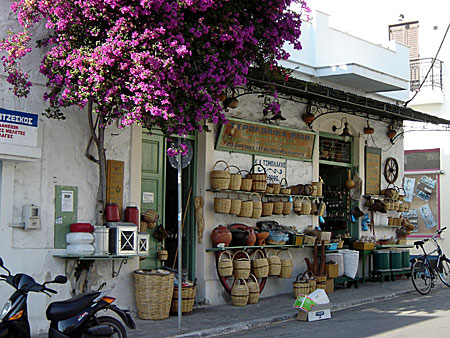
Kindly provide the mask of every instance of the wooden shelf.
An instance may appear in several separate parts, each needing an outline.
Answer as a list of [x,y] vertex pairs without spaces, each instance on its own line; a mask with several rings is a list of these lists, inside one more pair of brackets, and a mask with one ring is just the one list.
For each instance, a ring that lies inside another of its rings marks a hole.
[[[229,250],[240,250],[255,249],[272,248],[276,249],[276,248],[280,249],[299,248],[312,247],[316,246],[314,244],[296,245],[285,244],[283,245],[275,245],[253,246],[241,246],[218,248],[208,248],[204,250],[207,252],[215,252]],[[330,244],[325,244],[325,246],[330,246]],[[318,248],[322,245],[318,244]]]

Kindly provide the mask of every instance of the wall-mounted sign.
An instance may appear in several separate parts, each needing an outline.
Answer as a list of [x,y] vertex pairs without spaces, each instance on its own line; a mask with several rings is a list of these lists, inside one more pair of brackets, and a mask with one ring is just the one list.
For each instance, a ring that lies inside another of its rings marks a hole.
[[0,109],[0,143],[11,144],[24,146],[37,147],[38,123],[38,115],[36,114]]
[[[266,171],[269,183],[279,183],[284,178],[286,178],[287,160],[278,158],[273,158],[258,156],[254,156],[254,164],[259,164],[263,166]],[[263,169],[259,166],[255,166],[256,173],[262,173]]]
[[313,151],[315,136],[316,133],[278,127],[260,123],[244,121],[237,119],[230,119],[228,124],[222,126],[216,147],[217,150],[240,152],[251,154],[264,154],[270,156],[276,156],[297,159],[311,160]]
[[365,194],[372,194],[376,195],[380,194],[381,170],[381,149],[369,147],[365,147]]
[[107,160],[107,174],[106,199],[107,203],[114,203],[118,205],[119,209],[119,213],[120,217],[122,216],[123,200],[123,192],[124,170],[124,161]]

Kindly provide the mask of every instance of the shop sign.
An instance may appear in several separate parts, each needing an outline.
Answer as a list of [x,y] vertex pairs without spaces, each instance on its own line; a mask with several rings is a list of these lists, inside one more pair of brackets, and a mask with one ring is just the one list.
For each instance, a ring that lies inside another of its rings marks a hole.
[[311,160],[315,138],[315,133],[296,130],[278,127],[265,124],[245,121],[237,119],[229,119],[229,123],[222,126],[216,147],[217,150],[230,151],[283,157],[287,158]]
[[[276,158],[272,158],[259,156],[255,156],[254,161],[254,165],[258,164],[264,167],[266,173],[269,181],[269,183],[280,183],[281,180],[286,177],[287,163],[285,159]],[[259,166],[255,166],[255,173],[263,173],[264,170]]]
[[0,109],[0,143],[34,147],[37,147],[38,124],[38,114],[13,111],[2,109]]
[[365,194],[372,194],[376,195],[380,194],[381,174],[381,149],[369,147],[365,147]]

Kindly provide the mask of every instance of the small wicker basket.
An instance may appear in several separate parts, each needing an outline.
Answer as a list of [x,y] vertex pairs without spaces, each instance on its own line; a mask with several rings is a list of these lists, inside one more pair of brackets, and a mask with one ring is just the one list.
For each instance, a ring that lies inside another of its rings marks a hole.
[[158,250],[157,254],[158,260],[163,261],[167,261],[168,257],[168,251],[162,248]]
[[251,274],[247,283],[248,288],[249,292],[248,304],[257,304],[259,300],[260,292],[260,287],[258,282],[257,277],[252,274]]
[[[193,306],[195,301],[196,289],[196,285],[191,285],[193,286],[183,286],[182,289],[181,296],[182,294],[181,309],[182,313],[185,315],[192,313]],[[178,287],[174,287],[173,296],[171,304],[171,312],[173,313],[177,313],[178,311]]]
[[140,319],[150,320],[161,320],[169,317],[174,285],[174,274],[166,271],[162,272],[159,270],[134,270],[135,294],[135,298],[138,315]]
[[236,198],[237,199],[231,199],[230,213],[229,211],[229,213],[235,215],[239,215],[241,208],[242,201],[240,199]]
[[301,273],[299,274],[298,274],[294,282],[293,283],[293,290],[294,298],[297,298],[298,295],[308,295],[309,293],[309,283],[305,275],[305,273]]
[[312,208],[311,203],[308,197],[303,197],[302,200],[302,205],[301,214],[304,215],[310,215],[311,211]]
[[290,214],[292,210],[292,206],[293,204],[292,202],[288,200],[289,201],[284,201],[283,203],[283,207],[282,214],[284,215],[288,215]]
[[[269,272],[269,263],[267,258],[262,250],[258,249],[252,253],[251,258],[252,271],[255,277],[259,278],[263,278],[268,276]],[[258,255],[261,257],[257,258],[257,256]]]
[[[280,278],[291,278],[292,274],[293,266],[292,256],[289,250],[281,250],[277,253],[280,258],[281,267],[280,274],[277,276]],[[282,252],[286,252],[288,254],[289,258],[281,258],[281,254]]]
[[215,213],[218,213],[229,214],[231,209],[231,204],[232,202],[230,198],[225,198],[215,197],[214,200],[214,209]]
[[261,217],[262,213],[262,205],[261,197],[256,193],[252,193],[251,195],[250,193],[250,198],[255,195],[258,197],[258,201],[253,201],[253,209],[251,218],[258,219]]
[[251,269],[251,263],[249,255],[243,250],[239,250],[234,253],[234,254],[232,258],[233,262],[233,274],[236,280],[237,279],[241,278],[244,279],[248,279]]
[[241,173],[240,169],[237,166],[231,165],[230,164],[229,168],[235,168],[237,169],[237,173],[230,173],[230,180],[229,187],[228,189],[237,191],[241,189],[242,179]]
[[301,197],[296,196],[294,199],[293,204],[293,210],[295,214],[299,215],[303,214],[301,213],[302,207],[302,202],[300,198]]
[[263,202],[262,205],[262,211],[261,216],[263,217],[272,216],[274,207],[274,203],[272,202]]
[[231,293],[232,305],[237,306],[244,306],[248,304],[249,294],[249,290],[246,282],[245,279],[241,278],[236,278],[231,289]]
[[271,249],[270,248],[267,252],[267,257],[269,264],[269,276],[277,276],[280,274],[281,270],[281,260],[279,256]]
[[[267,187],[267,176],[266,169],[260,164],[255,164],[250,170],[250,174],[253,181],[252,182],[252,191],[259,192],[265,192]],[[255,173],[255,167],[257,166],[261,167],[264,173]]]
[[277,215],[281,215],[283,211],[284,203],[283,201],[274,201],[273,214]]
[[219,275],[225,277],[232,276],[233,274],[233,262],[231,253],[227,250],[223,252],[219,255],[218,262],[218,271]]
[[252,179],[250,174],[249,176],[249,171],[245,170],[241,170],[241,173],[246,172],[248,173],[246,177],[241,179],[241,185],[240,190],[243,191],[251,191],[252,189],[252,184],[253,180]]
[[273,194],[278,194],[280,193],[281,185],[282,184],[276,183],[272,183],[268,184],[268,185],[273,188]]
[[[213,169],[210,174],[210,178],[211,188],[214,189],[227,189],[229,188],[230,180],[230,174],[229,167],[228,163],[222,160],[219,160],[214,164]],[[224,170],[215,170],[215,168],[218,163],[224,163],[226,166]]]
[[[291,194],[291,190],[292,189],[288,188],[288,184],[286,178],[283,178],[280,182],[281,186],[280,191],[281,194],[285,194],[287,195]],[[285,182],[283,185],[283,181]]]
[[252,217],[253,213],[253,209],[254,203],[252,200],[248,200],[246,201],[242,201],[241,204],[241,209],[239,214],[237,215],[240,217],[245,217],[249,218]]

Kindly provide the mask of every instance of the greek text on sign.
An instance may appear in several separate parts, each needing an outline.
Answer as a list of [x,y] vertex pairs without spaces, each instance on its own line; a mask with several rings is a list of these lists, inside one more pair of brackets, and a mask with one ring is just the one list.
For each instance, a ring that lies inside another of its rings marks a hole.
[[235,119],[229,119],[229,123],[223,126],[220,133],[216,149],[220,150],[262,154],[304,159],[312,159],[312,154],[315,137],[314,133],[288,129],[252,122]]
[[36,114],[0,109],[0,143],[4,143],[25,146],[30,146],[34,147],[37,146],[38,122],[38,115]]

